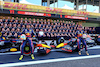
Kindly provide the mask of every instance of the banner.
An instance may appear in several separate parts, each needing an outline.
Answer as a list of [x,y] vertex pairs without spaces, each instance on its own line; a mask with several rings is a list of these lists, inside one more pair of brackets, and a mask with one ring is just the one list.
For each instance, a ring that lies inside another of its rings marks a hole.
[[14,10],[27,11],[33,12],[46,13],[54,14],[67,15],[71,15],[85,17],[85,16],[92,17],[96,17],[100,16],[100,13],[95,13],[82,11],[72,10],[64,9],[58,8],[54,8],[42,6],[32,5],[26,4],[16,3],[10,2],[0,1],[0,5],[1,9],[5,9]]
[[84,18],[86,17],[82,17],[74,16],[69,16],[65,15],[65,18],[74,19],[86,20],[88,20],[88,17]]

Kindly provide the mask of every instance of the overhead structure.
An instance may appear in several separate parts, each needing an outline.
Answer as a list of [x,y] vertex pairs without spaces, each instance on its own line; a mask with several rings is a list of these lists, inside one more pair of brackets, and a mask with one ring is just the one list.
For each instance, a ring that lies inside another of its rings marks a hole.
[[57,3],[57,8],[58,6],[58,0],[42,0],[41,4],[42,6],[46,6],[50,7],[50,4],[54,4],[54,8],[55,6],[56,1]]
[[[64,1],[69,1],[73,3],[74,3],[74,9],[77,10],[78,10],[79,6],[79,5],[86,4],[86,7],[88,5],[99,6],[99,14],[100,12],[100,0],[61,0]],[[86,8],[87,10],[87,7]]]

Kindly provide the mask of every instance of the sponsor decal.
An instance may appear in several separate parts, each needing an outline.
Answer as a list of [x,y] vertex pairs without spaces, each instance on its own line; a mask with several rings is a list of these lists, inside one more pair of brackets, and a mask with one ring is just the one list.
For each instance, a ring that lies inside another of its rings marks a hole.
[[4,3],[4,8],[7,8],[16,9],[29,10],[34,10],[30,8],[27,8],[28,5],[15,3],[5,2]]
[[89,12],[85,12],[77,11],[77,15],[79,15],[88,16],[89,14]]
[[62,10],[62,9],[51,8],[47,7],[46,10],[46,12],[50,12],[55,13],[53,12],[58,13],[63,13]]
[[86,17],[84,17],[72,16],[65,15],[65,18],[76,19],[87,20],[88,20],[88,17],[84,18]]
[[49,16],[50,18],[51,14],[39,13],[33,12],[29,12],[21,11],[16,12],[19,14],[30,15],[41,16]]

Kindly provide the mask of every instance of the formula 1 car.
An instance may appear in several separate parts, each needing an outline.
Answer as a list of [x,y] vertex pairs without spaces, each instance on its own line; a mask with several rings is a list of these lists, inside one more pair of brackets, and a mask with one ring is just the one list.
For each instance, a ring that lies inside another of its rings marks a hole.
[[89,47],[91,47],[96,46],[95,42],[96,41],[91,38],[86,38],[86,42]]
[[[45,47],[48,46],[46,42],[43,40],[42,40],[41,44],[37,44],[38,48],[37,46],[37,53],[44,54],[46,54],[50,53],[51,49],[51,47]],[[40,46],[38,45],[42,45],[42,47]],[[44,44],[44,48],[43,46]]]
[[10,52],[11,50],[11,52],[15,51],[19,51],[20,49],[20,44],[22,41],[18,39],[14,36],[9,36],[4,40],[0,40],[0,52]]
[[[68,41],[63,38],[64,37],[59,37],[58,39],[57,37],[56,44],[57,44],[56,48],[58,48],[62,50],[63,51],[69,52],[78,51],[77,39],[76,38],[72,38]],[[89,37],[87,39],[86,37],[86,42],[89,47],[91,46],[91,47],[95,46],[95,41]],[[51,45],[51,48],[55,48],[55,45]],[[81,42],[81,47],[79,48],[83,49],[84,45],[83,47]]]
[[[60,38],[57,38],[56,42],[57,46],[56,47],[57,49],[61,49],[62,51],[71,52],[75,51],[77,49],[77,45],[73,43],[77,40],[75,39],[71,39],[68,41],[67,41],[62,37],[58,37]],[[52,47],[50,48],[55,48],[55,44],[53,47],[53,45],[49,45]]]
[[[21,49],[21,45],[23,41],[24,40],[21,40],[17,38],[14,36],[10,36],[8,37],[6,38],[8,39],[2,40],[0,42],[0,50],[1,54],[3,52],[11,52],[20,51]],[[34,50],[36,46],[38,48],[42,48],[44,49],[41,49],[45,51],[40,51],[40,49],[37,49],[38,54],[39,53],[43,53],[43,52],[47,54],[51,51],[50,47],[48,45],[44,44],[38,44],[39,41],[38,40],[36,37],[33,37],[33,38],[32,42],[33,40]],[[30,55],[31,51],[30,53],[30,47],[28,42],[26,42],[26,44],[24,48],[24,55]]]
[[97,46],[98,45],[100,45],[100,34],[96,39]]

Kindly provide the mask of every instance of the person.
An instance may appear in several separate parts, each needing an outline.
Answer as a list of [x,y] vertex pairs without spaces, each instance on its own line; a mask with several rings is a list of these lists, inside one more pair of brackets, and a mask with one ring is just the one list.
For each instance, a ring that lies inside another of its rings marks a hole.
[[77,31],[76,30],[76,35],[77,41],[79,52],[78,51],[79,55],[81,55],[81,51],[80,47],[81,45],[81,40],[83,43],[82,47],[84,44],[86,53],[88,56],[89,54],[87,50],[87,45],[85,39],[84,37],[83,39],[83,34],[87,34],[82,30],[82,27],[80,25]]
[[33,53],[34,49],[33,50],[34,47],[33,46],[32,37],[36,35],[34,31],[31,29],[30,30],[30,26],[31,25],[27,24],[26,29],[23,30],[21,34],[25,34],[27,38],[27,39],[23,41],[21,49],[23,49],[21,51],[21,55],[19,59],[20,60],[24,59],[23,58],[23,55],[24,47],[27,41],[28,41],[31,48],[31,58],[34,59],[34,57]]

